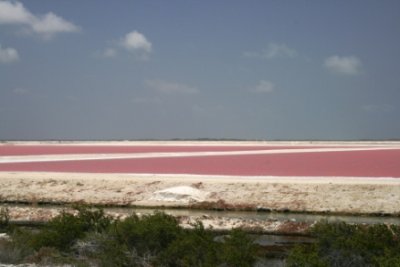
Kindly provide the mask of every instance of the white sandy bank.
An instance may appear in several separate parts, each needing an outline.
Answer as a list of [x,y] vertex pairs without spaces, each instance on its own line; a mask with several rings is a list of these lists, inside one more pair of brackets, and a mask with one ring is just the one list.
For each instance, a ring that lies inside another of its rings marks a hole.
[[94,204],[151,206],[188,206],[230,208],[244,209],[249,208],[317,212],[364,213],[400,213],[400,179],[388,178],[301,177],[251,177],[194,175],[114,174],[50,173],[24,173],[2,172],[0,176],[0,200],[5,201],[26,202],[82,202]]

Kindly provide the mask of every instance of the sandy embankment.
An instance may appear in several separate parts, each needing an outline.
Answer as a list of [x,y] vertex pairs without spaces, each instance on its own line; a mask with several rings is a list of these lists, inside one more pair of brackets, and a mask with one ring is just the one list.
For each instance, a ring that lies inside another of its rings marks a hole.
[[2,172],[0,176],[0,198],[1,202],[60,203],[69,203],[82,202],[90,204],[107,205],[124,205],[154,207],[166,206],[175,207],[189,207],[229,209],[250,209],[307,212],[324,212],[362,214],[384,213],[391,214],[400,214],[400,179],[380,178],[347,178],[334,177],[330,178],[280,177],[254,177],[175,175],[101,174],[55,173],[12,173]]

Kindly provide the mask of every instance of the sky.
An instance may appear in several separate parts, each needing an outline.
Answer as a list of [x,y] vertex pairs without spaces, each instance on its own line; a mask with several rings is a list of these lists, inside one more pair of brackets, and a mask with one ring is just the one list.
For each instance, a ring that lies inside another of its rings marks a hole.
[[292,1],[262,0],[243,1],[231,0],[205,1],[183,0],[160,1],[50,0],[20,1],[0,0],[0,140],[34,140],[185,139],[208,138],[277,140],[331,140],[400,139],[400,0],[344,0],[334,1],[300,0]]

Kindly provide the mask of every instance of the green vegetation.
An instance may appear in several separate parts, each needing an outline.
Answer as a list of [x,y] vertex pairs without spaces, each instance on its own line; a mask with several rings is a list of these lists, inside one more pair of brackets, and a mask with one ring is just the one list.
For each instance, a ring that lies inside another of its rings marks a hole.
[[104,214],[102,210],[82,207],[76,207],[76,214],[62,212],[41,229],[7,228],[12,239],[0,241],[0,263],[12,263],[31,262],[50,265],[67,263],[77,266],[208,266],[252,266],[257,258],[257,251],[252,239],[239,229],[235,230],[221,241],[216,241],[216,233],[206,230],[200,222],[194,225],[194,229],[184,229],[179,226],[177,219],[164,213],[158,212],[140,217],[134,214],[122,220],[114,220]]
[[291,252],[287,260],[287,266],[313,266],[317,267],[334,266],[339,266],[343,267],[350,266],[354,267],[361,266],[400,267],[400,226],[387,225],[383,224],[366,226],[367,225],[350,225],[342,222],[334,223],[319,222],[312,228],[311,233],[316,239],[316,243],[309,245],[301,245],[294,248]]
[[43,247],[52,247],[62,251],[68,251],[77,239],[83,238],[87,232],[103,232],[110,226],[112,221],[109,217],[105,216],[103,210],[93,210],[93,211],[83,207],[76,207],[78,214],[76,215],[70,214],[64,211],[58,216],[51,220],[47,226],[43,230],[38,233],[33,235],[30,241],[31,247],[37,250]]
[[2,231],[6,231],[9,226],[9,212],[7,208],[1,208],[0,211],[0,232]]
[[[224,235],[208,230],[198,221],[191,230],[180,227],[176,218],[161,212],[156,212],[151,215],[138,216],[134,214],[124,219],[116,220],[104,214],[103,210],[86,207],[75,207],[75,213],[63,212],[41,228],[13,227],[9,225],[8,209],[0,209],[0,230],[9,232],[10,239],[0,239],[0,262],[13,264],[24,263],[35,263],[43,265],[69,264],[73,266],[169,266],[173,267],[198,266],[251,267],[258,260],[266,257],[269,248],[261,248],[254,244],[254,239],[241,229],[235,229]],[[335,267],[357,266],[400,267],[400,226],[386,225],[350,225],[342,222],[338,223],[319,222],[310,230],[310,234],[315,238],[315,242],[289,248],[289,255],[286,260],[286,266]]]

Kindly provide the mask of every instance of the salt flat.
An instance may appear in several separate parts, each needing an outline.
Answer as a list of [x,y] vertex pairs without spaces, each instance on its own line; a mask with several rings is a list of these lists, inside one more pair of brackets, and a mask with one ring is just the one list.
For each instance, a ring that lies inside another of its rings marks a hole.
[[[303,212],[366,213],[384,213],[395,214],[400,212],[400,180],[397,172],[400,167],[399,142],[312,143],[308,142],[188,142],[177,142],[67,143],[61,145],[82,147],[95,146],[152,146],[153,151],[136,153],[108,153],[41,155],[14,155],[18,160],[11,163],[10,156],[2,156],[0,147],[0,179],[0,200],[8,202],[84,203],[107,205],[128,205],[152,207],[165,206],[183,207],[276,210]],[[129,168],[120,172],[116,169],[107,168],[123,159]],[[212,147],[211,151],[187,151],[189,147]],[[10,146],[50,145],[42,143],[14,143]],[[340,164],[331,164],[329,159],[338,159]],[[336,167],[339,174],[351,170],[347,175],[335,175]],[[82,166],[84,171],[74,170],[73,166]],[[160,192],[173,192],[164,198]],[[263,168],[259,174],[253,170],[258,167]],[[67,168],[54,171],[58,166],[67,166]],[[98,168],[100,172],[92,172],[90,168]],[[283,172],[277,175],[268,171]],[[235,146],[245,147],[245,150],[235,148]],[[50,165],[50,170],[40,170]],[[6,170],[10,166],[17,169]],[[221,168],[220,163],[228,164]],[[163,152],[157,152],[159,146]],[[363,167],[364,162],[371,162]],[[368,171],[372,175],[364,175]],[[55,146],[60,144],[49,143]]]

